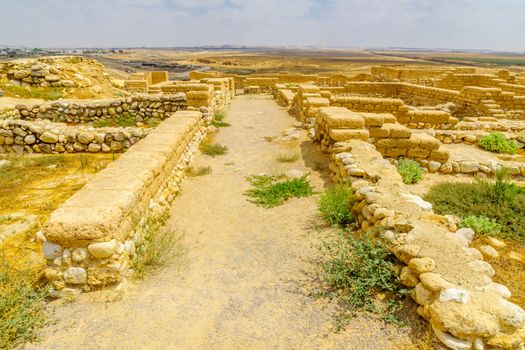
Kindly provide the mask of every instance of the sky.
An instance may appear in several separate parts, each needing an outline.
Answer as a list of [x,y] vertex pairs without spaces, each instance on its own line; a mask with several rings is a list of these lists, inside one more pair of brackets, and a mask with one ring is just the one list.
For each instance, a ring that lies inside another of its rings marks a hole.
[[525,0],[0,0],[0,45],[36,47],[158,47],[221,45],[280,46],[406,47],[462,49],[487,49],[503,51],[525,51]]

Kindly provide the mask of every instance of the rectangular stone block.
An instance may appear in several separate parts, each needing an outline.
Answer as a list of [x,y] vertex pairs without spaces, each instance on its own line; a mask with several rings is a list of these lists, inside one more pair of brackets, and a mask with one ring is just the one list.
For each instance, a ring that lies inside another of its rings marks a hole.
[[365,141],[369,139],[369,134],[368,130],[350,129],[330,129],[330,130],[329,134],[332,140],[337,142],[350,140],[351,139],[358,139],[363,140]]
[[319,117],[323,119],[330,127],[337,128],[359,129],[363,129],[365,126],[365,122],[363,117],[357,113],[352,112],[345,108],[341,107],[321,107],[319,110]]
[[383,126],[383,128],[389,131],[389,137],[394,138],[410,138],[412,134],[412,132],[406,127],[400,124],[386,123]]

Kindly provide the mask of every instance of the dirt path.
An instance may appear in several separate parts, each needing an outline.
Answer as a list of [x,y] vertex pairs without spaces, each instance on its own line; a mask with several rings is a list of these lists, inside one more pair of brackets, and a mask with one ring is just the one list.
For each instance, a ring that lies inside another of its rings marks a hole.
[[[311,172],[311,182],[319,191],[327,184],[319,171],[326,156],[319,154],[316,147],[306,140],[301,130],[299,140],[289,142],[267,141],[264,136],[277,136],[294,125],[294,120],[272,100],[241,95],[233,101],[227,120],[233,126],[221,129],[215,140],[230,147],[228,155],[212,158],[201,154],[194,165],[210,165],[213,169],[210,175],[185,180],[183,194],[174,202],[170,224],[184,234],[182,243],[185,253],[183,257],[142,283],[130,286],[120,300],[109,302],[96,301],[102,296],[96,293],[84,295],[74,302],[58,308],[56,315],[58,321],[45,331],[43,343],[33,346],[39,349],[394,349],[389,339],[399,338],[399,331],[376,320],[365,317],[357,318],[346,332],[336,334],[331,330],[333,307],[304,294],[303,282],[312,274],[317,250],[314,246],[325,231],[316,227],[316,197],[291,200],[282,206],[271,209],[260,208],[247,201],[243,193],[249,186],[245,176],[264,172],[277,174],[293,168]],[[283,150],[294,151],[302,156],[297,162],[290,164],[276,163],[274,155]]]

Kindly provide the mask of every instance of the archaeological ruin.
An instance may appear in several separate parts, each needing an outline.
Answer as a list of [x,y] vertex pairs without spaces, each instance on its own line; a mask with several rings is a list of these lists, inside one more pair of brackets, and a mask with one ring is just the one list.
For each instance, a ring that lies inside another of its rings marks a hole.
[[[413,160],[437,181],[439,177],[494,178],[501,169],[506,169],[512,181],[525,181],[525,73],[499,69],[479,74],[475,67],[418,68],[398,66],[372,66],[368,73],[355,75],[327,74],[265,73],[247,75],[223,73],[218,71],[192,71],[188,80],[170,80],[168,72],[152,71],[130,74],[127,80],[117,82],[109,78],[102,65],[91,59],[58,57],[18,62],[0,63],[0,80],[21,88],[59,89],[63,96],[56,100],[18,98],[0,105],[0,167],[13,156],[30,158],[42,155],[112,155],[116,158],[49,213],[40,218],[41,224],[30,228],[42,244],[41,253],[45,259],[43,274],[57,297],[118,287],[132,277],[131,261],[147,227],[166,222],[202,141],[213,128],[214,115],[228,113],[231,103],[243,95],[270,99],[294,121],[326,159],[331,183],[349,183],[357,199],[349,209],[356,219],[358,231],[378,231],[400,264],[399,278],[406,287],[412,288],[411,297],[417,305],[417,314],[429,323],[437,339],[450,349],[522,349],[525,345],[525,310],[509,300],[514,293],[505,284],[495,282],[496,271],[487,260],[487,253],[473,246],[475,232],[469,228],[461,228],[456,217],[434,213],[432,204],[412,192],[395,167],[403,160]],[[497,131],[522,149],[514,154],[501,155],[484,150],[479,146],[481,138]],[[10,220],[0,224],[0,243],[29,229]],[[109,93],[78,98],[83,89],[99,84]],[[79,64],[93,69],[75,71],[68,65]],[[7,216],[10,212],[3,209],[0,215]]]

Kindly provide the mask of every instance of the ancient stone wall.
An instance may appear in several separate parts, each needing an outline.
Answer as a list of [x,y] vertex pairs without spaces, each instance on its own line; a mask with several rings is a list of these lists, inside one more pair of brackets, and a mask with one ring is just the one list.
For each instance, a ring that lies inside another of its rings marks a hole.
[[71,291],[71,288],[87,290],[120,283],[130,274],[130,263],[151,224],[161,222],[166,218],[171,203],[180,190],[180,184],[184,176],[186,168],[191,161],[194,153],[204,135],[211,118],[204,119],[201,113],[196,111],[180,111],[164,121],[144,139],[131,148],[115,162],[99,173],[83,188],[72,196],[60,207],[52,213],[42,232],[47,239],[42,252],[47,260],[45,275],[59,293]]
[[[150,118],[165,119],[170,113],[187,109],[187,100],[185,94],[174,94],[172,95],[135,95],[130,97],[107,100],[79,102],[71,102],[61,101],[30,104],[19,104],[15,106],[10,111],[0,112],[0,119],[12,117],[28,120],[47,120],[55,122],[82,123],[91,122],[99,120],[106,120],[119,118],[124,112],[134,116],[137,122],[145,121]],[[202,106],[208,106],[211,101],[203,101]]]
[[395,116],[390,113],[357,113],[344,107],[320,107],[317,114],[314,129],[314,139],[321,143],[321,149],[326,152],[331,152],[337,143],[355,139],[371,142],[376,145],[377,150],[384,156],[396,159],[400,157],[418,160],[445,162],[449,159],[449,154],[440,148],[440,141],[428,134],[414,134],[411,130],[397,122]]
[[0,121],[0,154],[7,153],[79,153],[83,152],[96,153],[100,152],[109,153],[123,153],[147,134],[149,130],[140,128],[97,128],[82,126],[70,126],[59,123],[52,123],[44,121],[28,121],[12,119]]
[[74,56],[76,57],[43,58],[35,60],[23,60],[0,63],[0,76],[5,75],[8,80],[21,86],[44,87],[65,87],[67,88],[77,86],[84,87],[94,85],[84,76],[77,72],[63,68],[64,62],[70,63],[81,64],[92,67],[100,73],[97,79],[104,79],[109,81],[109,77],[105,72],[104,66],[95,60],[87,58]]
[[504,286],[493,282],[494,270],[491,265],[484,261],[482,255],[477,249],[469,247],[475,233],[469,229],[459,229],[453,218],[434,214],[431,204],[412,194],[405,186],[395,168],[376,151],[372,145],[362,141],[352,140],[339,147],[338,152],[332,154],[333,168],[338,171],[338,181],[349,181],[356,192],[358,202],[351,208],[362,230],[374,228],[378,230],[385,241],[389,243],[391,250],[404,265],[400,273],[401,283],[413,289],[411,297],[419,305],[417,313],[430,323],[438,339],[451,349],[482,349],[486,346],[508,349],[521,347],[524,343],[525,311],[508,301],[512,293]]

